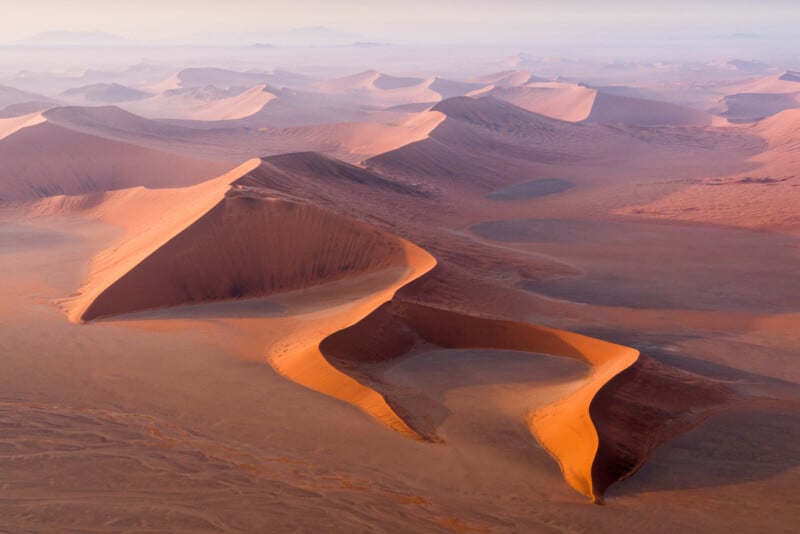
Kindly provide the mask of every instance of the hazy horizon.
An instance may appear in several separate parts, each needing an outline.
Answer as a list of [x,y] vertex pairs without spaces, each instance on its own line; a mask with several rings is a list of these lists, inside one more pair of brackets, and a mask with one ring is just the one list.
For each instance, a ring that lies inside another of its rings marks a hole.
[[[398,3],[346,0],[335,5],[317,0],[301,0],[293,3],[232,0],[222,9],[208,0],[141,1],[135,5],[118,6],[95,0],[78,0],[65,12],[56,0],[34,0],[11,8],[1,24],[4,45],[30,44],[30,37],[49,32],[105,32],[127,40],[118,44],[141,45],[211,44],[244,45],[257,43],[288,44],[341,44],[358,41],[422,45],[468,45],[529,48],[568,56],[579,52],[620,57],[648,55],[680,57],[693,54],[700,56],[791,57],[799,40],[794,31],[800,15],[789,0],[771,0],[754,5],[743,1],[690,2],[685,0],[639,4],[619,0],[601,5],[585,0],[566,0],[558,4],[501,0],[490,5],[476,1],[427,3],[420,0]],[[322,27],[322,31],[302,31]]]

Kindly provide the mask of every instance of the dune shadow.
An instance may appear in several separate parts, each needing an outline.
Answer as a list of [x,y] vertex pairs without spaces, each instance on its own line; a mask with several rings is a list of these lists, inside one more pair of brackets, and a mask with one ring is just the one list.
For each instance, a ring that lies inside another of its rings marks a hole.
[[287,307],[276,302],[261,298],[237,299],[206,303],[192,304],[129,313],[110,317],[105,319],[101,318],[97,321],[121,322],[130,321],[138,321],[187,320],[205,320],[216,319],[280,317],[286,314]]
[[772,478],[800,465],[800,414],[775,412],[735,410],[714,416],[690,431],[674,438],[660,447],[636,476],[624,481],[609,491],[609,495],[634,495],[642,493],[708,488],[733,485]]

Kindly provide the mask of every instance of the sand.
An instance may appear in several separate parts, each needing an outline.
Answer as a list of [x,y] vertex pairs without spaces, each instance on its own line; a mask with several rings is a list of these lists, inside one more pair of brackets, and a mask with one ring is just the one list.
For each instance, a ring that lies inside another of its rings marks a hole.
[[[165,107],[144,118],[115,107],[64,107],[7,121],[0,151],[6,165],[0,216],[0,422],[5,429],[0,445],[0,531],[251,531],[300,529],[346,531],[723,531],[786,530],[796,515],[797,462],[791,446],[800,402],[796,356],[798,323],[796,204],[797,116],[791,109],[750,125],[712,116],[702,104],[716,95],[764,91],[795,83],[790,75],[759,82],[701,77],[673,66],[598,66],[597,84],[542,81],[521,68],[570,69],[590,79],[586,65],[519,59],[520,69],[487,76],[438,76],[418,67],[337,77],[334,67],[309,77],[278,71],[191,68],[166,78],[163,68],[135,87],[175,99],[175,116]],[[71,82],[134,85],[107,72]]]
[[40,124],[46,120],[41,113],[33,113],[11,118],[0,119],[0,140],[1,140],[19,131],[24,128]]

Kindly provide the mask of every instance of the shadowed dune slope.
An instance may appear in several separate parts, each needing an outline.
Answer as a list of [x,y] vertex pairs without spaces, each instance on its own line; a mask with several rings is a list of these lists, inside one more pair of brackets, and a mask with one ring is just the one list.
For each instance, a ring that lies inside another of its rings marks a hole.
[[303,152],[268,157],[262,160],[262,165],[236,182],[237,185],[249,187],[263,187],[280,190],[288,193],[309,191],[309,187],[319,187],[318,194],[324,198],[326,188],[356,187],[376,191],[386,191],[417,196],[424,194],[405,184],[391,180],[371,171],[313,152]]
[[642,467],[659,445],[670,438],[690,429],[711,410],[727,403],[733,398],[732,391],[725,385],[660,363],[652,358],[641,357],[634,365],[617,375],[592,400],[589,410],[599,436],[599,445],[592,471],[595,492],[600,495],[611,485],[630,476]]
[[63,194],[81,194],[127,188],[135,186],[165,187],[195,184],[214,177],[225,171],[227,165],[174,155],[168,153],[72,131],[47,121],[18,131],[0,141],[0,161],[4,162],[0,174],[0,201],[18,201]]
[[[599,437],[588,409],[595,395],[615,376],[636,362],[639,353],[634,349],[569,332],[523,323],[465,315],[457,312],[393,300],[350,328],[334,334],[323,341],[320,347],[323,353],[342,365],[388,360],[407,354],[423,342],[446,348],[486,348],[536,352],[578,359],[593,366],[592,375],[580,388],[555,403],[538,409],[530,414],[528,423],[532,432],[541,444],[558,462],[566,481],[579,492],[599,501],[605,488],[595,487],[591,471],[599,446]],[[413,416],[405,423],[414,426]],[[608,458],[613,463],[618,459]]]
[[263,295],[305,287],[360,273],[372,272],[405,263],[405,250],[399,241],[367,225],[330,214],[314,206],[235,195],[225,198],[185,230],[170,240],[99,294],[82,315],[83,320],[141,310],[184,304]]
[[625,124],[639,126],[709,126],[712,122],[712,114],[671,103],[620,96],[602,92],[597,92],[591,111],[585,121],[609,124]]

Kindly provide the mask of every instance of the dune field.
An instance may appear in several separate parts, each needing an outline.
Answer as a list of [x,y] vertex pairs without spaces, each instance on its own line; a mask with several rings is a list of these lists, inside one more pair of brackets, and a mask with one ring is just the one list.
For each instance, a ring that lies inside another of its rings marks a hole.
[[[164,61],[73,71],[0,73],[0,532],[756,532],[792,532],[800,510],[800,365],[800,282],[800,75],[781,66],[728,60],[698,65],[561,61],[524,55],[471,59],[457,70],[447,56],[403,59],[395,47],[364,43],[314,49],[296,71],[275,60],[281,48],[264,43],[241,50],[238,61]],[[372,60],[383,50],[387,62],[340,67],[328,57],[351,53]]]

